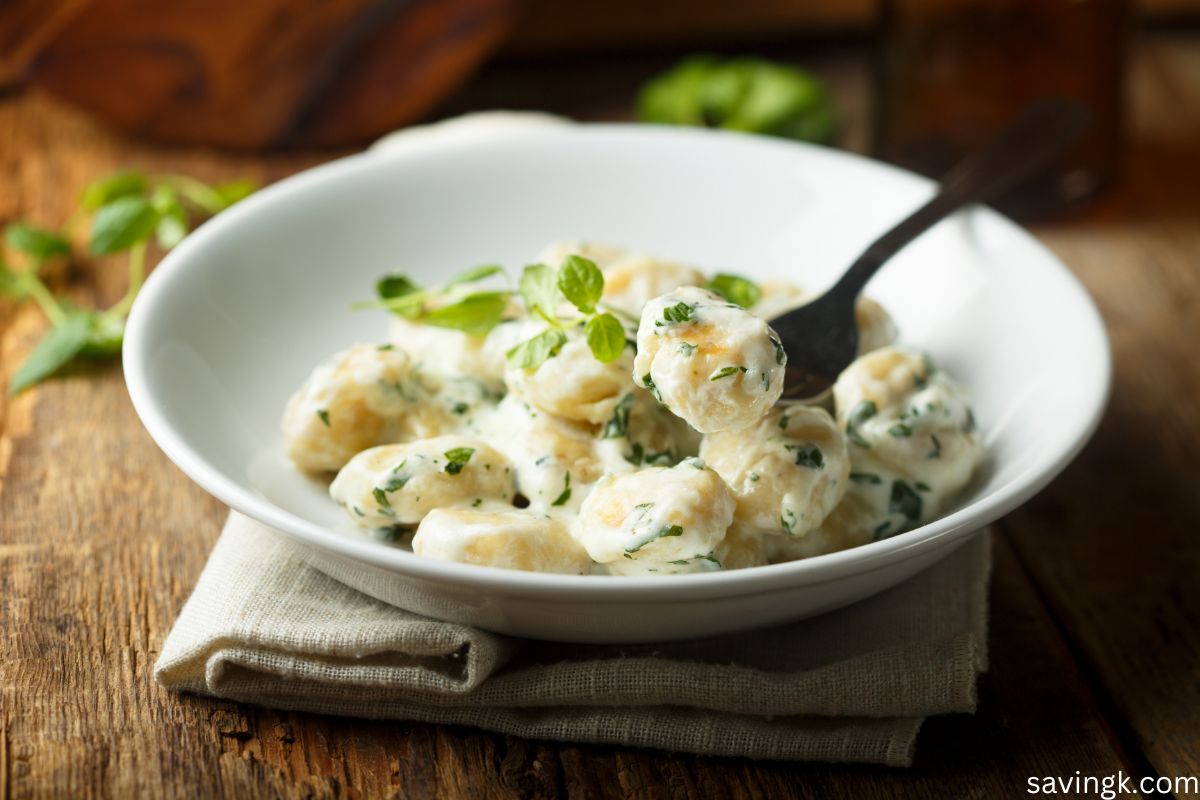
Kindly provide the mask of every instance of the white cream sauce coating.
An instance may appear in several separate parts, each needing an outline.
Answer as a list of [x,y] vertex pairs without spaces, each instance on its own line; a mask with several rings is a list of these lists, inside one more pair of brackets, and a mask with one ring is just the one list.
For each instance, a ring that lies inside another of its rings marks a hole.
[[803,291],[783,282],[767,283],[751,313],[702,288],[707,277],[694,268],[608,246],[555,244],[543,256],[555,265],[572,252],[594,260],[606,276],[601,308],[617,315],[638,342],[607,365],[594,358],[579,327],[567,327],[567,344],[533,370],[507,368],[505,353],[546,328],[545,320],[527,318],[516,301],[504,313],[504,320],[482,337],[396,318],[387,344],[356,344],[316,369],[287,405],[283,423],[288,454],[299,468],[315,473],[338,471],[329,492],[355,524],[393,541],[411,537],[413,551],[424,557],[493,567],[573,574],[660,575],[744,568],[844,549],[898,533],[937,517],[966,485],[982,458],[982,449],[963,390],[922,356],[889,346],[896,330],[883,307],[864,298],[857,309],[863,355],[842,375],[834,389],[836,419],[817,405],[778,404],[785,359],[765,319],[806,301]]
[[711,292],[697,287],[682,287],[652,300],[643,310],[637,336],[637,354],[633,366],[633,378],[652,391],[661,402],[699,432],[708,433],[745,427],[763,416],[776,403],[782,391],[786,356],[777,336],[763,320]]

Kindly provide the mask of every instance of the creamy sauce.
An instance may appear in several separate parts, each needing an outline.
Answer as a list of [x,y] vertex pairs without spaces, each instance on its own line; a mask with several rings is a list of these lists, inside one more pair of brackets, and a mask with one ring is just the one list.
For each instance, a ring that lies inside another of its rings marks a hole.
[[702,287],[708,279],[696,268],[600,245],[558,244],[546,249],[542,259],[556,263],[573,252],[596,261],[605,277],[601,308],[619,316],[631,343],[608,364],[594,358],[581,325],[570,327],[555,354],[530,370],[506,365],[505,353],[547,327],[514,302],[491,332],[478,336],[395,317],[389,343],[356,345],[319,366],[288,403],[283,423],[288,455],[301,470],[336,474],[329,492],[355,524],[433,559],[545,572],[656,575],[742,568],[839,550],[902,532],[937,517],[967,484],[983,455],[964,391],[921,355],[890,346],[896,330],[883,307],[865,298],[857,308],[862,356],[837,380],[830,413],[822,407],[779,403],[786,358],[766,320],[805,301],[803,290],[779,282],[763,285],[759,302],[747,310]]

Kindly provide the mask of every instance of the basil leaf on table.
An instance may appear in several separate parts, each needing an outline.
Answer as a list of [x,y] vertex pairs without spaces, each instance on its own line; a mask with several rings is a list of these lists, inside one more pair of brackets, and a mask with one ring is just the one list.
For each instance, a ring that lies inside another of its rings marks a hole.
[[70,244],[59,234],[37,228],[21,222],[16,222],[8,225],[5,231],[5,238],[8,245],[15,250],[25,253],[39,262],[56,256],[70,255]]
[[158,222],[159,214],[145,197],[127,196],[113,201],[100,208],[92,223],[90,242],[90,249],[93,255],[106,255],[129,247],[147,238],[154,230]]
[[10,392],[14,394],[52,375],[78,354],[87,342],[92,323],[91,314],[87,312],[72,312],[64,318],[62,322],[51,328],[28,357],[17,370],[10,382]]

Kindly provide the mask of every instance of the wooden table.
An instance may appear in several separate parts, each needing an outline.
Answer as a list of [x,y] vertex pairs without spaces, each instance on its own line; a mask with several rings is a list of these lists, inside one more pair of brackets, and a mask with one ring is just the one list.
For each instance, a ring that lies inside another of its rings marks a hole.
[[[460,728],[287,713],[169,694],[152,682],[149,668],[204,563],[227,510],[178,472],[152,443],[133,413],[116,363],[77,373],[0,404],[0,797],[169,796],[549,796],[724,797],[1012,796],[1025,793],[1027,777],[1085,774],[1200,776],[1200,382],[1195,342],[1200,325],[1200,35],[1158,33],[1140,38],[1132,64],[1132,143],[1126,181],[1086,216],[1034,230],[1088,285],[1110,326],[1117,377],[1109,411],[1092,445],[1044,493],[999,524],[991,622],[992,668],[981,684],[978,714],[929,720],[912,770],[773,763],[667,755],[631,749],[527,741]],[[267,182],[329,157],[329,153],[259,158],[163,149],[115,137],[43,97],[15,96],[0,102],[0,221],[22,216],[47,225],[62,224],[82,184],[121,165],[182,172],[209,179],[251,176]],[[554,67],[514,64],[490,69],[463,94],[456,106],[546,105],[587,118],[625,114],[630,88],[662,63],[660,58]],[[801,56],[832,81],[851,125],[850,147],[861,148],[866,95],[861,53],[812,51]],[[0,370],[5,382],[44,324],[37,312],[0,303]],[[97,262],[61,279],[81,302],[112,302],[124,288],[122,270]]]

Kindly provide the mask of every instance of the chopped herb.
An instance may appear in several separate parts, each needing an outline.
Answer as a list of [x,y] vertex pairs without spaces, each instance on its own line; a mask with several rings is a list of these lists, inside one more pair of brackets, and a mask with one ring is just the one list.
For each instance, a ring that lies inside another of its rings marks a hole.
[[697,345],[686,342],[681,342],[679,345],[679,352],[686,357],[691,357],[697,348]]
[[787,356],[786,357],[786,352],[781,342],[773,337],[770,338],[775,350],[777,364],[781,365],[785,364]]
[[552,459],[552,455],[546,455],[539,458],[535,460],[534,465],[536,466],[540,466]]
[[743,373],[747,372],[747,367],[731,366],[726,366],[715,372],[710,376],[709,380],[710,382],[719,380],[735,374],[739,372],[739,370]]
[[649,390],[658,402],[662,403],[662,396],[651,377],[651,373],[646,373],[642,378],[642,385]]
[[690,321],[695,310],[693,306],[681,301],[665,309],[663,313],[663,323],[680,323]]
[[935,434],[930,436],[933,446],[927,456],[928,459],[936,459],[940,458],[942,449],[940,441]]
[[631,393],[621,398],[614,409],[613,415],[602,430],[601,438],[605,439],[622,437],[628,433],[629,415],[635,398]]
[[452,412],[457,415],[463,415],[469,410],[469,406],[466,402],[458,401],[452,407]]
[[740,307],[749,308],[755,305],[761,298],[761,290],[755,283],[743,277],[731,274],[719,273],[711,278],[706,285],[708,289]]
[[[640,550],[652,542],[662,538],[682,536],[684,531],[682,527],[678,525],[668,525],[663,527],[650,537],[644,540],[632,548],[626,548],[625,553],[633,553]],[[645,504],[649,506],[654,504]],[[638,509],[643,506],[637,506]]]
[[928,492],[932,490],[930,486],[923,482],[919,481],[915,483],[915,488],[920,491]]
[[458,475],[469,461],[475,451],[474,448],[460,447],[446,451],[444,455],[449,460],[443,471],[452,475]]
[[365,517],[366,515],[364,511],[356,505],[352,505],[352,509],[355,514],[360,517]]
[[785,445],[785,449],[796,452],[795,464],[815,469],[823,469],[824,465],[824,461],[822,452],[817,446],[810,444],[804,445]]
[[888,431],[890,435],[896,438],[904,438],[911,437],[913,432],[912,428],[908,424],[902,423],[896,423],[889,428]]
[[790,415],[785,414],[781,416],[777,426],[781,429],[787,429],[790,419]]
[[570,485],[571,481],[571,474],[569,471],[565,473],[564,488],[562,492],[551,504],[551,506],[564,506],[569,500],[572,493]]
[[706,465],[704,461],[697,457],[693,456],[684,459],[682,463],[686,464],[698,470],[702,470],[706,469]]
[[964,431],[969,433],[974,431],[976,428],[976,421],[972,410],[968,407],[967,412],[967,419],[964,427]]
[[759,374],[761,374],[761,378],[763,385],[763,391],[768,391],[770,387],[770,376],[768,372],[764,371]]
[[852,472],[849,475],[850,480],[862,484],[877,485],[882,483],[882,479],[877,475],[872,473]]
[[316,412],[316,416],[320,419],[327,428],[331,426],[330,416],[327,409],[318,409]]
[[379,507],[380,513],[386,516],[394,516],[394,512],[384,490],[379,487],[372,488],[372,494]]
[[893,482],[889,502],[889,511],[902,514],[910,523],[916,523],[921,516],[923,504],[922,498],[913,488],[903,481],[898,480]]
[[886,521],[878,525],[877,525],[873,532],[873,538],[876,542],[887,535],[891,528],[891,521]]
[[795,513],[790,509],[785,509],[780,519],[781,527],[790,535],[794,534],[796,523],[797,522]]
[[387,484],[383,487],[385,492],[392,492],[397,491],[402,488],[411,478],[411,476],[401,476],[401,472],[408,461],[404,460],[392,470]]
[[482,498],[475,498],[471,505],[474,508],[478,508],[482,503]]
[[760,475],[756,472],[751,472],[748,477],[749,482],[758,482],[760,479]]
[[864,448],[869,448],[870,444],[857,432],[857,427],[877,414],[877,406],[873,401],[865,400],[857,404],[849,415],[847,423],[847,437],[855,444]]

